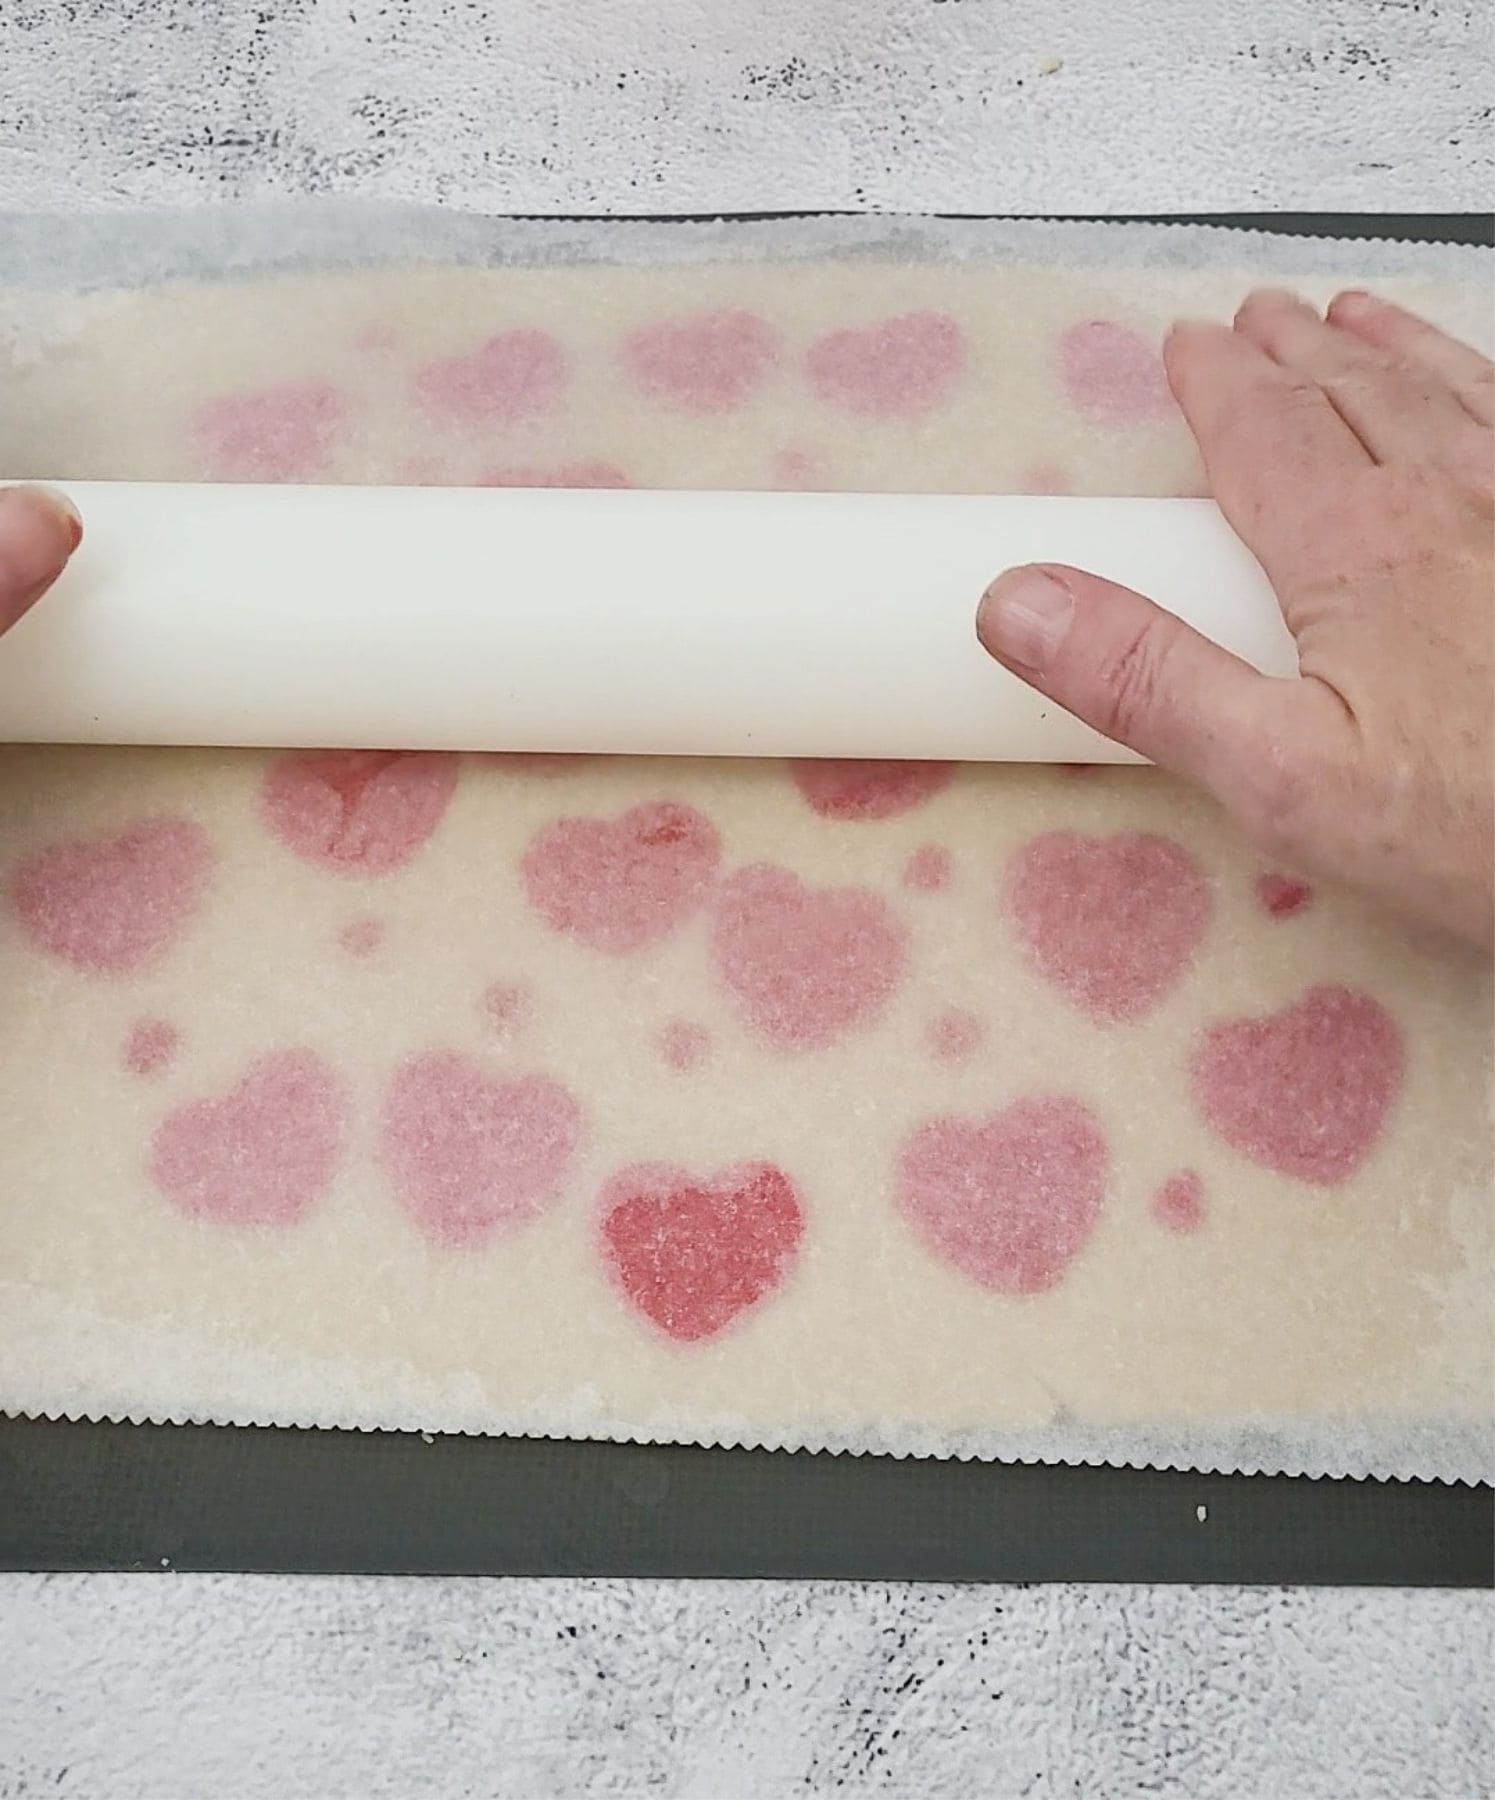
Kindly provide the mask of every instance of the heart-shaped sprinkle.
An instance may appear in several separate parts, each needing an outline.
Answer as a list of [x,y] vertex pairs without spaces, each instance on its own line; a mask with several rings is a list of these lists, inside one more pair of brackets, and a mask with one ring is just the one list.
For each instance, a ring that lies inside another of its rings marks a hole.
[[604,1187],[600,1228],[604,1260],[616,1284],[631,1303],[663,1333],[683,1343],[712,1338],[781,1285],[803,1235],[805,1217],[789,1177],[770,1164],[755,1161],[704,1178],[664,1165],[638,1165],[615,1174]]
[[1209,886],[1197,863],[1179,844],[1153,834],[1119,833],[1102,839],[1063,831],[1036,837],[1018,851],[1009,867],[1005,893],[1006,907],[1019,941],[1038,970],[1086,1014],[1105,1023],[1128,1023],[1143,1017],[1186,972],[1206,929],[1213,908]]
[[1372,997],[1340,986],[1322,985],[1307,990],[1298,1000],[1269,1015],[1226,1020],[1206,1028],[1195,1048],[1191,1066],[1193,1094],[1203,1116],[1227,1143],[1255,1162],[1302,1181],[1327,1186],[1345,1181],[1361,1167],[1379,1140],[1404,1079],[1405,1057],[1402,1035],[1393,1017]]
[[898,1198],[903,1215],[929,1248],[985,1288],[1008,1294],[1030,1295],[1055,1287],[1089,1239],[1101,1212],[1108,1169],[1107,1147],[1098,1120],[1078,1099],[1059,1096],[1022,1099],[980,1122],[944,1117],[915,1130],[899,1155],[897,1170]]

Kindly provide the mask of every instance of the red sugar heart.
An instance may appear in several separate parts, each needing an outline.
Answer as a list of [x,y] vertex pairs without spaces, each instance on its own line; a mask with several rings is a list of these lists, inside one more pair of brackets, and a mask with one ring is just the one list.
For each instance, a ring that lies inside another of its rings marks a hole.
[[558,341],[547,332],[531,329],[515,329],[498,333],[470,352],[431,361],[415,372],[411,386],[416,403],[431,417],[466,424],[507,423],[537,417],[554,408],[569,378],[568,358]]
[[588,489],[626,489],[634,485],[627,473],[616,465],[598,460],[546,465],[532,465],[491,469],[478,476],[477,485],[503,487]]
[[290,384],[222,396],[206,402],[194,415],[193,431],[207,470],[217,478],[250,482],[305,481],[327,468],[348,407],[337,388],[321,383]]
[[614,819],[563,818],[544,828],[531,842],[522,858],[521,877],[527,898],[552,928],[609,954],[632,953],[665,939],[701,904],[714,877],[719,856],[719,837],[712,823],[694,808],[673,802],[656,802],[635,806]]
[[458,757],[442,752],[337,751],[296,752],[277,758],[267,770],[261,790],[261,812],[270,831],[293,853],[334,873],[382,876],[407,863],[432,835],[448,807],[458,780]]
[[945,762],[841,759],[798,759],[790,762],[791,777],[806,802],[819,816],[840,820],[880,820],[896,816],[920,806],[948,784],[953,766]]
[[178,936],[196,910],[206,889],[212,857],[207,835],[200,826],[185,819],[171,817],[141,822],[110,836],[61,842],[25,858],[12,873],[8,894],[11,910],[28,937],[43,949],[88,972],[115,976],[137,970],[159,957]]
[[1405,1056],[1402,1035],[1392,1016],[1372,997],[1338,986],[1322,985],[1307,990],[1298,1000],[1270,1015],[1222,1021],[1207,1028],[1196,1045],[1190,1065],[1194,1098],[1202,1114],[1227,1143],[1254,1161],[1302,1181],[1328,1187],[1350,1178],[1373,1150],[1404,1080]]
[[922,1126],[905,1142],[897,1164],[898,1199],[904,1217],[927,1246],[983,1287],[1008,1294],[1034,1294],[1056,1286],[1091,1234],[1102,1210],[1108,1167],[1108,1149],[1098,1121],[1085,1105],[1070,1097],[1025,1098],[979,1122],[944,1117]]
[[718,974],[734,995],[751,1025],[772,1044],[787,1049],[819,1048],[872,1021],[886,1005],[903,975],[908,931],[890,907],[874,893],[860,888],[812,889],[788,871],[765,864],[742,869],[721,884],[713,920],[712,951]]
[[299,1220],[331,1184],[343,1142],[348,1110],[342,1084],[324,1060],[310,1050],[292,1049],[261,1055],[225,1096],[180,1105],[163,1120],[154,1135],[150,1158],[151,1176],[164,1195],[186,1214],[237,1226],[288,1225]]
[[452,1051],[433,1051],[411,1058],[392,1077],[381,1119],[381,1158],[401,1204],[422,1233],[439,1245],[480,1248],[498,1233],[512,1230],[536,1217],[558,1198],[580,1134],[581,1114],[570,1093],[554,1080],[534,1074],[510,1080],[493,1076],[473,1059]]
[[650,398],[684,411],[705,414],[725,413],[743,404],[775,366],[779,358],[777,336],[765,320],[746,310],[721,309],[636,329],[623,340],[621,358],[639,389]]
[[965,334],[953,318],[939,312],[922,311],[890,318],[865,327],[839,330],[823,336],[811,346],[805,363],[810,384],[822,401],[851,414],[870,417],[914,417],[935,408],[948,398],[967,362]]
[[1164,419],[1175,413],[1175,406],[1158,349],[1132,329],[1109,319],[1083,321],[1068,327],[1059,339],[1057,353],[1061,379],[1073,407],[1086,416],[1100,422],[1120,425]]
[[1177,843],[1152,834],[1120,833],[1102,839],[1063,831],[1034,838],[1016,853],[1007,873],[1005,904],[1019,941],[1038,970],[1082,1010],[1103,1023],[1131,1022],[1143,1017],[1186,972],[1208,924],[1213,906],[1209,886],[1196,861]]
[[695,1177],[675,1167],[645,1164],[627,1168],[610,1178],[603,1191],[600,1229],[604,1260],[620,1291],[659,1329],[681,1343],[713,1337],[781,1284],[805,1230],[801,1205],[789,1178],[769,1163],[744,1163],[710,1177]]

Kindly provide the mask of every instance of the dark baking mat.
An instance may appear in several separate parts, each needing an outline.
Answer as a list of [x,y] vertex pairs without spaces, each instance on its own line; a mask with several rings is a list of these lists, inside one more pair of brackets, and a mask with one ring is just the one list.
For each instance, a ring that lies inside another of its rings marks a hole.
[[0,1420],[0,1568],[33,1570],[132,1569],[546,1575],[1495,1586],[1495,1491],[1435,1484],[1187,1474],[1153,1470],[1035,1466],[589,1442],[239,1427],[85,1424]]
[[[0,1569],[140,1569],[632,1576],[1111,1581],[1495,1586],[1495,1490],[1430,1484],[991,1464],[501,1438],[424,1438],[417,1434],[0,1421]],[[1495,215],[1335,214],[1189,215],[1189,222],[1345,237],[1398,237],[1492,244]]]

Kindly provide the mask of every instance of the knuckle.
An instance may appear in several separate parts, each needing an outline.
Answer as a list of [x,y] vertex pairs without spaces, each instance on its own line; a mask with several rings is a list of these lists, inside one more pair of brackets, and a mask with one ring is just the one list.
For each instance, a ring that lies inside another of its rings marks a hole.
[[1283,856],[1295,852],[1311,839],[1310,817],[1315,795],[1323,792],[1325,772],[1308,764],[1299,752],[1289,753],[1282,744],[1268,741],[1237,775],[1235,787],[1235,809],[1247,833],[1266,851]]
[[1489,433],[1477,427],[1460,435],[1458,441],[1450,446],[1448,462],[1449,471],[1462,497],[1473,505],[1480,518],[1487,521],[1495,510],[1495,443]]
[[1325,405],[1324,391],[1318,382],[1306,376],[1294,374],[1278,385],[1277,394],[1280,412],[1293,427],[1310,415],[1321,414]]
[[1433,524],[1440,508],[1439,484],[1429,469],[1417,464],[1384,465],[1380,470],[1375,493],[1376,512],[1383,524],[1400,534],[1410,526],[1420,532]]

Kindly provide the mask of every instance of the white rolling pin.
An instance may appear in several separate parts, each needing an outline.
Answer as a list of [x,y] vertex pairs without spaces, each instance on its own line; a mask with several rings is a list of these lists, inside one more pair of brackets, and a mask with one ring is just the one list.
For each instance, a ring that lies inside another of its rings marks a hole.
[[86,517],[86,539],[57,588],[0,641],[0,741],[1068,761],[1133,759],[998,667],[977,646],[972,621],[983,587],[1005,566],[1039,559],[1074,563],[1140,589],[1264,671],[1295,673],[1294,649],[1264,575],[1208,500],[72,483],[62,480]]

